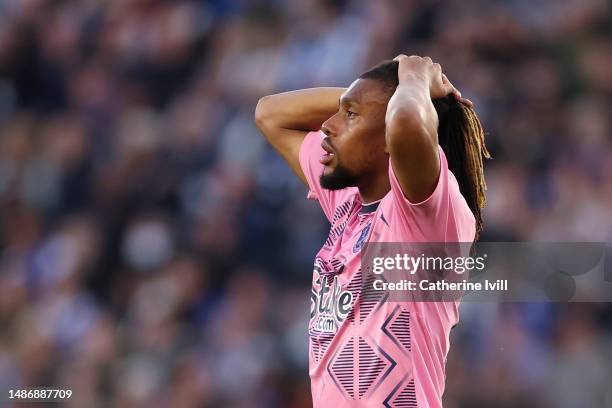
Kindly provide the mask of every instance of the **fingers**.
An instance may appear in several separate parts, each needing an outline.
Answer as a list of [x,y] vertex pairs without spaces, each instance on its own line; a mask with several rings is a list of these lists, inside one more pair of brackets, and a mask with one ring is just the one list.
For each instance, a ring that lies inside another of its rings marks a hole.
[[450,81],[446,75],[442,71],[442,66],[438,63],[434,63],[431,58],[427,56],[423,57],[417,56],[416,55],[408,56],[404,54],[399,54],[392,60],[400,62],[403,60],[414,60],[415,62],[419,60],[423,62],[428,66],[434,70],[433,73],[434,77],[441,78],[441,87],[437,88],[440,89],[444,95],[452,95],[455,100],[472,109],[473,105],[471,100],[462,97],[461,93]]
[[443,85],[444,84],[446,84],[450,86],[452,90],[448,93],[452,93],[454,98],[459,102],[468,107],[472,108],[473,106],[473,102],[467,98],[463,98],[461,92],[455,88],[453,84],[450,81],[445,74],[442,74]]
[[470,108],[473,108],[473,104],[472,101],[466,98],[461,98],[459,102],[464,105]]
[[452,94],[454,98],[458,101],[459,101],[461,97],[461,93],[454,87],[445,74],[441,73],[442,83],[446,95],[451,94]]
[[446,75],[442,73],[442,83],[449,89],[449,93],[453,93],[453,94],[457,100],[461,100],[461,94],[448,79]]

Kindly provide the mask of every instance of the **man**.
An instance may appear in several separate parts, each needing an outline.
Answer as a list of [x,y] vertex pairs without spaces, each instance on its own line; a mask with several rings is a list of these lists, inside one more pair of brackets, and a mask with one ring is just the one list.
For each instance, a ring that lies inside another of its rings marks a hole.
[[473,242],[482,227],[480,210],[484,205],[483,157],[489,157],[483,142],[483,132],[468,100],[464,99],[443,74],[440,65],[425,57],[399,55],[395,60],[382,63],[359,77],[349,88],[317,88],[266,96],[259,101],[256,110],[256,125],[309,189],[308,197],[318,200],[331,226],[329,236],[316,257],[313,275],[309,353],[313,403],[318,407],[392,406],[397,407],[440,407],[445,381],[444,363],[448,352],[450,329],[458,322],[458,302],[390,302],[362,291],[361,250],[364,242]]

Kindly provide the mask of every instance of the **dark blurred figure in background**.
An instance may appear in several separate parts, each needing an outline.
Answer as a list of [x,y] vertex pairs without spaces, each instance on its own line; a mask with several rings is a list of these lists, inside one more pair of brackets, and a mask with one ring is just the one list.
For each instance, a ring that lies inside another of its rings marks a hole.
[[[55,386],[74,390],[68,407],[147,406],[307,407],[310,403],[305,334],[312,257],[327,232],[316,204],[304,201],[305,189],[260,138],[251,117],[259,95],[312,86],[345,86],[369,65],[402,52],[431,56],[478,109],[494,160],[487,164],[488,203],[482,240],[612,241],[612,73],[612,7],[607,0],[485,1],[329,1],[0,0],[0,389]],[[445,407],[611,407],[612,307],[600,304],[541,304],[499,305],[465,304],[449,358]]]

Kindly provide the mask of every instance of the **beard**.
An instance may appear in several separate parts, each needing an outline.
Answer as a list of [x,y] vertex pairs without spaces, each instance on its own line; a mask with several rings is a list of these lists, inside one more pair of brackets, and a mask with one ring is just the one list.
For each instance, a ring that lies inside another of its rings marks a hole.
[[345,168],[339,163],[333,170],[331,174],[321,174],[319,181],[322,188],[330,190],[338,190],[357,185],[357,178],[352,174]]

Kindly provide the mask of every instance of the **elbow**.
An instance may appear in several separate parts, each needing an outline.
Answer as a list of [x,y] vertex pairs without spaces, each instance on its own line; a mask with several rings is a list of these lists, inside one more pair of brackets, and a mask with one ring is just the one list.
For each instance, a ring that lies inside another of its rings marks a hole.
[[270,96],[265,96],[260,98],[256,106],[255,111],[254,119],[257,126],[260,130],[265,127],[269,117],[269,108],[268,110],[269,100]]

